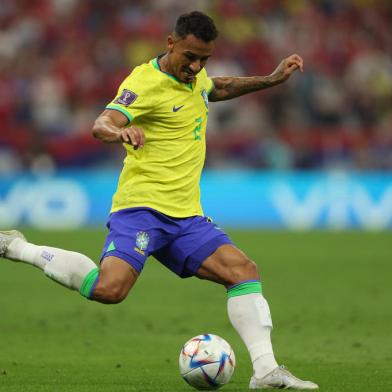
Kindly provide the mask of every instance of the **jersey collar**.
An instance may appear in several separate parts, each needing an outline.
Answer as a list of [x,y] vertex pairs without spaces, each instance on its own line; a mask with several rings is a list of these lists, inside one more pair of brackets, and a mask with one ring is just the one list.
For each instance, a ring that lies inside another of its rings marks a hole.
[[184,83],[182,82],[174,76],[162,70],[159,64],[159,59],[165,55],[163,54],[162,54],[151,60],[151,62],[154,68],[161,72],[170,78],[183,85],[184,85],[192,90],[193,90],[193,88],[192,83]]

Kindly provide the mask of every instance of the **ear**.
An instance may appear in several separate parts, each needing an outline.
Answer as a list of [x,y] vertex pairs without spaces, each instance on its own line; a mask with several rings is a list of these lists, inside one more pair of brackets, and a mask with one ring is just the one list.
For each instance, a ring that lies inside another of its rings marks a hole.
[[174,48],[175,40],[173,36],[171,35],[170,34],[167,38],[167,44],[168,52],[172,52],[173,48]]

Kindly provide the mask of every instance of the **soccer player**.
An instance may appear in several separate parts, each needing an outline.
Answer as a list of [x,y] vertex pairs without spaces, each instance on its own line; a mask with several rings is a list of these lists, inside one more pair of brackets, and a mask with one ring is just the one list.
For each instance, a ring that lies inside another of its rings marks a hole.
[[96,120],[92,130],[94,136],[105,143],[123,143],[127,154],[113,202],[107,226],[109,230],[98,269],[94,262],[80,253],[30,243],[17,231],[1,232],[0,237],[0,256],[13,260],[31,264],[43,270],[48,277],[92,300],[108,304],[119,303],[125,298],[140,274],[148,256],[152,255],[173,272],[183,278],[192,276],[217,282],[227,289],[229,319],[243,340],[250,354],[254,371],[249,387],[253,389],[273,388],[318,389],[317,384],[296,378],[285,368],[277,364],[273,352],[270,336],[272,324],[268,303],[262,294],[262,288],[256,264],[231,242],[230,238],[208,218],[204,216],[200,202],[199,182],[205,158],[206,144],[206,127],[210,101],[222,101],[282,83],[297,70],[303,71],[303,60],[297,53],[285,58],[270,76],[209,78],[204,67],[212,54],[218,33],[212,19],[203,13],[195,11],[179,16],[173,33],[167,37],[167,52],[135,68],[120,86],[117,95]]

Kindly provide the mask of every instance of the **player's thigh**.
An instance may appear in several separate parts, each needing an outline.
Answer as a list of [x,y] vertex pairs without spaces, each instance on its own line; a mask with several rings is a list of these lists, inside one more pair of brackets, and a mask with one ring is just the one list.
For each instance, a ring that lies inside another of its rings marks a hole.
[[165,246],[156,251],[152,255],[164,265],[182,278],[186,278],[191,276],[195,276],[202,263],[222,245],[232,243],[230,239],[210,218],[201,216],[196,216],[176,221],[176,225],[180,228],[180,234],[176,236]]
[[108,303],[119,303],[127,296],[130,290],[135,283],[139,275],[135,268],[126,261],[114,256],[108,256],[103,259],[100,266],[100,271],[98,281],[94,290],[92,298],[101,302]]
[[197,272],[196,276],[202,279],[210,280],[224,285],[227,287],[249,280],[259,280],[259,275],[257,265],[246,256],[245,253],[231,244],[225,244],[214,250],[216,251],[206,258]]

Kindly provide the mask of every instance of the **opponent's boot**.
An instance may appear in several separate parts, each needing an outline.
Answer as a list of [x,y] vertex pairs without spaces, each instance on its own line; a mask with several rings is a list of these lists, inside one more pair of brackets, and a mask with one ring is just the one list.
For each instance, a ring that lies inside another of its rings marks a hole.
[[12,241],[18,238],[23,239],[21,240],[27,241],[26,240],[23,234],[16,230],[12,230],[8,231],[0,231],[0,257],[7,257],[6,255],[8,248]]
[[287,370],[284,366],[280,366],[261,378],[257,378],[253,376],[250,381],[249,388],[252,389],[288,389],[311,390],[318,389],[318,385],[310,381],[301,380],[296,377]]

